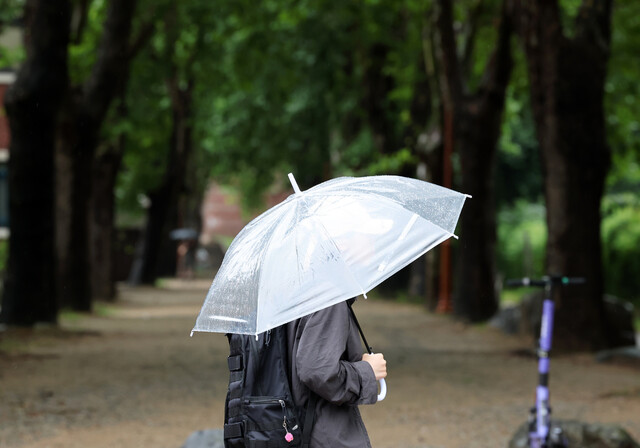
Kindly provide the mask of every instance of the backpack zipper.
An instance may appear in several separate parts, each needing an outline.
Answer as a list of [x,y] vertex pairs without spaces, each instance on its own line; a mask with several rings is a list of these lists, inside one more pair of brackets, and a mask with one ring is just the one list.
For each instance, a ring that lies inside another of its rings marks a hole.
[[265,345],[268,347],[270,343],[271,337],[271,330],[269,330],[266,332],[265,341]]
[[[267,398],[251,397],[247,399],[247,404],[278,404],[282,407],[283,413],[283,426],[288,434],[289,432],[287,425],[287,419],[286,404],[284,400],[279,398]],[[293,431],[298,429],[298,425],[296,425],[290,430]]]
[[248,404],[282,404],[279,402],[284,402],[281,398],[273,397],[275,398],[264,397],[266,398],[258,397],[250,397],[246,400]]

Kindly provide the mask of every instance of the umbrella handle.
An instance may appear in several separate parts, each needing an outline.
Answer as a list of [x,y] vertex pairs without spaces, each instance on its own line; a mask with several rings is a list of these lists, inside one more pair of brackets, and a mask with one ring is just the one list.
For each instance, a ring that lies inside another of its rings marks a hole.
[[377,397],[377,401],[379,402],[384,400],[386,396],[387,390],[386,382],[384,378],[379,380],[380,388],[380,392]]

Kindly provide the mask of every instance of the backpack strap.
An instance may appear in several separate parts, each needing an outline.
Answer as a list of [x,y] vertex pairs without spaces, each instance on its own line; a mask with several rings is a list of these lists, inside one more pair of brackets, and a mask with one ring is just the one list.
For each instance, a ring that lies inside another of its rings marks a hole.
[[228,398],[227,413],[225,420],[228,418],[232,419],[236,417],[240,414],[242,406],[242,398],[244,390],[243,386],[245,370],[245,361],[243,357],[243,353],[242,340],[236,336],[228,334],[228,338],[230,347],[230,355],[228,358],[228,364],[230,375],[228,393]]

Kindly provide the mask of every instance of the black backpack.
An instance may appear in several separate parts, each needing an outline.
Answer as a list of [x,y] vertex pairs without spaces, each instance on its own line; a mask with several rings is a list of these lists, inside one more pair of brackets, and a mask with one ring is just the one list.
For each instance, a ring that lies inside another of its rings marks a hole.
[[288,368],[288,349],[285,324],[261,334],[257,337],[248,335],[227,334],[230,348],[228,363],[230,372],[229,387],[225,404],[224,448],[274,448],[278,447],[297,448],[304,448],[308,447],[313,424],[317,395],[312,392],[306,409],[300,409],[293,404]]

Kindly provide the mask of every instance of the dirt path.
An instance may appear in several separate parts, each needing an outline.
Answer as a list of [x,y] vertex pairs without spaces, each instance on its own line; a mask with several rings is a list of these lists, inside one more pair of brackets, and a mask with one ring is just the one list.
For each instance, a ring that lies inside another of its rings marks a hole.
[[[225,336],[212,334],[189,334],[209,283],[194,282],[187,285],[174,282],[163,289],[140,288],[123,290],[119,304],[109,308],[105,316],[78,316],[63,319],[62,330],[41,329],[33,333],[0,332],[0,448],[151,447],[178,448],[194,430],[221,427],[227,379],[226,358],[228,351]],[[517,354],[531,343],[501,334],[489,327],[466,327],[441,316],[425,313],[421,307],[372,300],[355,306],[370,343],[385,355],[389,363],[388,394],[385,402],[361,408],[374,448],[475,448],[504,447],[518,425],[523,422],[532,403],[536,374],[535,359]],[[640,369],[636,366],[598,364],[588,355],[554,357],[552,362],[551,389],[554,413],[558,418],[619,423],[640,441]]]

